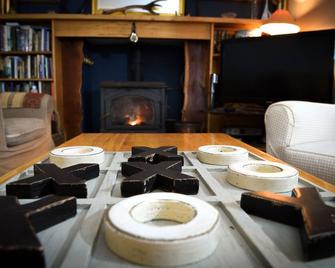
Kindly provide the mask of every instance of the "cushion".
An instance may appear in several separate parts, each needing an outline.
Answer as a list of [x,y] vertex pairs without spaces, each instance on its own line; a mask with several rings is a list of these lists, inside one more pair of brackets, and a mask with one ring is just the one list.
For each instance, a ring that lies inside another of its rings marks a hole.
[[35,118],[8,118],[4,119],[5,129],[5,133],[7,145],[9,147],[18,145],[23,144],[38,138],[44,135],[47,131],[44,120]]
[[290,147],[286,148],[284,154],[285,156],[283,160],[314,175],[327,181],[335,185],[335,141],[320,141],[318,142],[314,142],[295,145]]
[[323,141],[313,142],[295,145],[289,147],[290,150],[301,151],[311,154],[314,154],[318,156],[324,156],[333,157],[335,162],[335,140],[333,141]]

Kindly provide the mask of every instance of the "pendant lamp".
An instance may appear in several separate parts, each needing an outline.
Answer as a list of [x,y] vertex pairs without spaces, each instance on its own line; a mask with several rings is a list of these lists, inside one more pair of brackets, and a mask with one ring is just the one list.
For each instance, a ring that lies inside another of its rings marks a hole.
[[[266,21],[260,28],[264,33],[271,35],[287,34],[296,33],[300,31],[300,27],[296,24],[295,25],[295,21],[292,16],[287,9],[281,8],[280,4],[279,7]],[[286,5],[287,7],[287,3],[285,0]],[[285,6],[285,4],[282,5]]]

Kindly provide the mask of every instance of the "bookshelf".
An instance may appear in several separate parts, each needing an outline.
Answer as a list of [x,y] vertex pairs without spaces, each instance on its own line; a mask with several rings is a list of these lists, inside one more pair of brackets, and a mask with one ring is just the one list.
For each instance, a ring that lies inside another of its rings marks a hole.
[[51,30],[50,23],[43,24],[9,21],[0,24],[0,92],[12,91],[35,92],[46,93],[51,94],[52,70]]

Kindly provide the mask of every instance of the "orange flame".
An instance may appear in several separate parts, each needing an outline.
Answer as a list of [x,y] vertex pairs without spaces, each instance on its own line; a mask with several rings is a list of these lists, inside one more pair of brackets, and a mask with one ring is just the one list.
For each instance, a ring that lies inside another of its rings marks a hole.
[[128,118],[128,122],[127,123],[132,126],[140,125],[143,121],[141,117],[142,116],[136,115],[135,119],[133,116]]

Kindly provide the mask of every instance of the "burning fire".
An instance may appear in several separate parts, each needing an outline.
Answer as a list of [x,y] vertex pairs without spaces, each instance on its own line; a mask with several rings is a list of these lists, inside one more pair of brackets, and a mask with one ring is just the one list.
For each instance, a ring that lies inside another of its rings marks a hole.
[[140,125],[143,121],[141,117],[142,116],[137,115],[133,115],[131,116],[126,116],[126,117],[128,120],[127,124],[133,126]]

